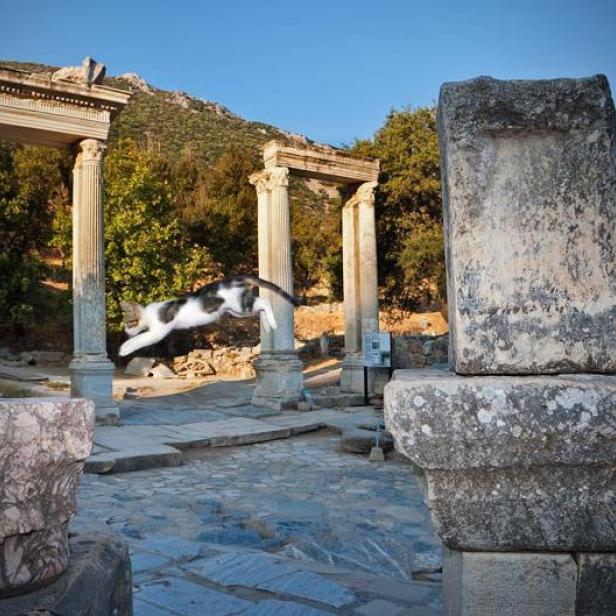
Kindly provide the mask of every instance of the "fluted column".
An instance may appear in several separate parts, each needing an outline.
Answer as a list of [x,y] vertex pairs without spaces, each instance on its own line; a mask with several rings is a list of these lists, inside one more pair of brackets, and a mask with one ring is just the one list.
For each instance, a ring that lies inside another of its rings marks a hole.
[[[258,208],[258,256],[259,276],[266,280],[270,280],[271,275],[270,268],[270,193],[267,180],[270,174],[265,171],[261,171],[250,176],[249,180],[255,187],[257,192]],[[267,353],[273,350],[274,346],[274,332],[266,329],[264,325],[264,315],[260,316],[260,337],[261,353]],[[260,296],[268,300],[273,306],[273,293],[266,289],[260,289]]]
[[[362,334],[378,331],[378,294],[376,236],[374,206],[374,190],[377,182],[369,182],[361,185],[356,192],[343,207],[343,270],[345,329],[345,355],[342,368],[341,391],[360,393],[364,388],[363,371]],[[374,371],[370,371],[369,389],[374,381]]]
[[[303,386],[302,365],[294,351],[294,306],[279,296],[262,288],[259,293],[271,302],[277,326],[273,332],[266,332],[261,319],[261,355],[256,364],[257,382],[252,402],[278,409],[292,407],[300,399]],[[256,187],[258,200],[259,264],[260,277],[276,284],[288,293],[293,294],[290,215],[288,191],[288,169],[284,167],[275,167],[253,174],[249,180]]]
[[[271,239],[270,256],[270,265],[271,281],[290,294],[293,295],[293,280],[292,271],[290,213],[288,190],[288,169],[283,167],[276,167],[269,170],[270,202],[270,235]],[[278,326],[274,333],[274,352],[294,352],[294,306],[278,295],[274,295],[273,302],[275,314]]]
[[377,182],[369,182],[361,185],[357,192],[358,206],[358,217],[359,221],[358,232],[359,251],[360,259],[361,317],[362,333],[375,332],[379,330],[378,311],[377,247],[374,202],[374,190],[377,186]]
[[109,419],[119,414],[112,397],[112,378],[114,367],[107,357],[106,347],[103,210],[103,158],[105,143],[92,139],[86,139],[79,144],[80,151],[77,155],[73,175],[73,292],[74,314],[74,356],[70,366],[71,372],[71,392],[74,397],[82,397],[94,400],[98,418]]
[[343,262],[343,287],[344,299],[345,333],[344,343],[345,353],[357,353],[361,351],[361,312],[360,289],[360,269],[358,231],[359,230],[358,209],[351,200],[343,207],[342,214]]

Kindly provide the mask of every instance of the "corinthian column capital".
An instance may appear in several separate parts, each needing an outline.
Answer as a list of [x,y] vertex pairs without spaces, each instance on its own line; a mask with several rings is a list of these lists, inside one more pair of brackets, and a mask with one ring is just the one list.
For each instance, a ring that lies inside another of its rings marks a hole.
[[273,167],[267,170],[269,172],[268,187],[271,191],[274,188],[284,186],[284,187],[288,186],[289,169],[285,167]]
[[254,185],[258,194],[267,191],[268,187],[269,171],[265,170],[253,173],[249,176],[249,180],[250,184]]
[[82,160],[84,163],[89,162],[94,162],[101,163],[103,158],[104,153],[106,146],[103,142],[93,139],[86,139],[79,143],[82,154]]
[[278,187],[284,187],[288,186],[289,169],[285,167],[273,167],[254,173],[249,176],[249,182],[256,187],[257,193],[261,193],[265,191],[270,191]]
[[353,196],[347,201],[346,206],[353,207],[362,204],[370,206],[374,206],[374,191],[378,185],[377,181],[372,181],[361,184]]

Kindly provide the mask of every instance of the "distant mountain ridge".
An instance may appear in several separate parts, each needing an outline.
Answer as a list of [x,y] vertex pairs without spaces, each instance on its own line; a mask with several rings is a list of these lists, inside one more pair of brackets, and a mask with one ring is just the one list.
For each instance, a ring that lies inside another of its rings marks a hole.
[[[109,141],[111,145],[119,139],[128,138],[158,149],[166,156],[175,157],[188,148],[199,159],[206,164],[215,162],[227,147],[234,145],[257,149],[269,140],[276,139],[305,145],[313,142],[302,135],[290,133],[268,124],[244,119],[219,103],[199,98],[182,91],[169,91],[155,87],[136,73],[131,72],[105,78],[105,84],[133,92],[133,96],[124,110],[116,119],[112,125]],[[0,66],[34,72],[53,72],[59,68],[43,64],[0,60]]]

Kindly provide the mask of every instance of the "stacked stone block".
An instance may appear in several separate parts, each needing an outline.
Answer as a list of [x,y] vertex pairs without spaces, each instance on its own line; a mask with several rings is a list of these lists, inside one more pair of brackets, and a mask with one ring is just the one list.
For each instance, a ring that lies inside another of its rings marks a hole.
[[606,78],[598,77],[541,81],[498,81],[486,77],[442,86],[437,120],[441,145],[450,333],[450,370],[399,371],[385,390],[386,422],[398,449],[426,471],[428,501],[445,549],[446,615],[616,615],[613,581],[616,549],[616,296],[616,183],[614,107]]

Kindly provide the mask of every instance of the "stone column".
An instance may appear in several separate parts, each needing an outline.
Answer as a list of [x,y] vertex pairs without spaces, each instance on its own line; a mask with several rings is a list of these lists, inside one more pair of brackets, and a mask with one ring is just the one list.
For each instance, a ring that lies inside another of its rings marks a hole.
[[[293,296],[293,283],[291,253],[290,211],[288,193],[288,168],[279,167],[269,170],[269,184],[270,188],[269,209],[269,217],[271,244],[270,249],[270,267],[271,281]],[[274,293],[273,304],[277,322],[277,328],[274,333],[274,350],[279,353],[294,353],[294,306]]]
[[103,219],[103,154],[105,146],[102,142],[92,139],[86,139],[79,144],[81,151],[77,156],[73,176],[73,292],[74,314],[74,357],[69,367],[71,372],[71,396],[92,399],[96,407],[97,418],[110,421],[120,416],[112,395],[112,380],[114,365],[107,357],[106,342]]
[[[345,323],[345,356],[343,362],[341,381],[341,390],[345,392],[364,393],[362,342],[362,333],[378,331],[378,295],[376,238],[374,208],[374,190],[377,182],[367,182],[361,186],[343,208],[343,272]],[[371,370],[369,376],[369,389],[371,392],[375,373]]]
[[361,321],[362,333],[376,332],[379,330],[378,301],[377,256],[376,231],[374,205],[374,191],[378,182],[369,182],[362,185],[357,191],[358,205],[358,236],[361,291]]
[[[260,293],[271,302],[278,328],[271,332],[266,332],[261,320],[261,355],[255,366],[257,371],[257,384],[252,403],[278,409],[294,407],[301,396],[303,386],[302,365],[294,350],[294,307],[275,293],[262,289]],[[290,221],[288,190],[288,168],[275,167],[252,175],[250,181],[256,186],[258,198],[259,260],[259,271],[260,277],[273,282],[289,293],[293,294]]]
[[[249,182],[255,186],[257,192],[258,206],[258,252],[259,276],[269,281],[271,279],[269,249],[270,241],[269,235],[270,225],[269,213],[270,205],[270,193],[268,189],[267,179],[269,174],[264,171],[251,175]],[[261,314],[260,339],[261,354],[267,353],[273,350],[274,346],[274,336],[273,331],[267,331],[263,324],[264,316]],[[266,289],[260,289],[260,296],[273,303],[272,297],[273,293]]]

